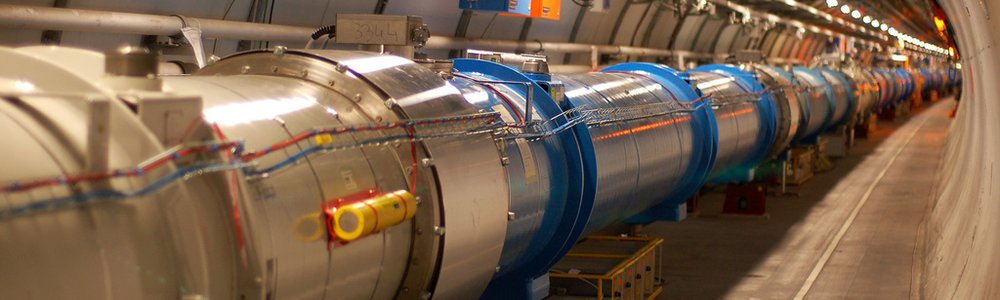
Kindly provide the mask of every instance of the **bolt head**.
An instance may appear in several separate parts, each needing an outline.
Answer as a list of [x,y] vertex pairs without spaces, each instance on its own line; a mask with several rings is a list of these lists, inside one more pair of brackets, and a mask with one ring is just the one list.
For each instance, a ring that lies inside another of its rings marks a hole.
[[288,47],[279,45],[280,46],[276,46],[273,51],[274,54],[279,56],[284,55],[287,50],[287,48]]
[[394,99],[389,99],[384,102],[384,103],[386,107],[391,109],[395,107],[398,104],[396,100]]

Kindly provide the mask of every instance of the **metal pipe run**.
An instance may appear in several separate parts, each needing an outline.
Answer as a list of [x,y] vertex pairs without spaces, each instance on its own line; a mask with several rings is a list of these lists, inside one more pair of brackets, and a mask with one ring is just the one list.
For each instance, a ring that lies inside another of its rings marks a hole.
[[625,46],[558,42],[500,40],[488,40],[432,36],[428,41],[425,48],[434,49],[469,49],[469,48],[509,52],[525,52],[530,53],[545,52],[568,53],[591,53],[591,52],[651,57],[663,57],[682,56],[692,58],[714,58],[720,55],[708,53],[699,53],[687,51]]
[[0,28],[17,29],[60,30],[88,32],[158,35],[170,36],[180,34],[186,20],[188,26],[201,28],[203,38],[212,38],[242,40],[291,41],[304,42],[312,32],[313,28],[303,27],[231,21],[186,17],[170,16],[87,10],[13,5],[0,5]]
[[[267,24],[185,17],[75,9],[0,4],[0,28],[46,30],[65,30],[70,31],[173,36],[181,33],[181,28],[187,26],[200,28],[204,38],[285,42],[305,42],[314,29],[307,27]],[[507,51],[571,53],[604,53],[651,57],[683,56],[689,58],[714,58],[719,55],[714,54],[639,47],[556,42],[500,40],[488,40],[433,36],[427,42],[425,49],[479,49],[495,51]]]

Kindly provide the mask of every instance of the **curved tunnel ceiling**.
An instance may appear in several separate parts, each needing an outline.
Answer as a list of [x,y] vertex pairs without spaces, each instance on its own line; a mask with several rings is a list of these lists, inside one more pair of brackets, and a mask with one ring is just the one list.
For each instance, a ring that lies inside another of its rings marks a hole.
[[[154,1],[68,0],[58,2],[69,8],[120,11],[167,15],[174,14],[195,17],[314,27],[333,23],[337,13],[368,13],[403,14],[423,16],[433,35],[464,37],[474,39],[512,40],[621,45],[696,52],[702,61],[718,61],[730,53],[745,49],[759,49],[772,60],[804,63],[832,46],[833,38],[846,34],[857,34],[860,48],[867,49],[892,45],[890,41],[877,38],[879,31],[852,23],[849,17],[839,21],[840,15],[833,13],[834,19],[823,19],[815,11],[831,11],[826,0],[795,1],[749,0],[728,1],[716,0],[685,1],[677,0],[611,0],[609,9],[600,13],[581,6],[582,1],[562,1],[561,20],[531,19],[499,15],[484,11],[462,11],[455,0],[410,1],[364,0],[241,0],[204,2],[194,0]],[[843,3],[865,8],[866,13],[899,22],[900,30],[914,30],[913,36],[934,42],[933,27],[928,0],[892,0],[888,1],[847,1]],[[61,37],[62,44],[98,48],[104,48],[125,43],[138,43],[141,37],[105,34],[64,32]],[[33,30],[1,30],[0,44],[36,44],[42,32]],[[206,52],[222,56],[248,47],[246,41],[242,47],[236,41],[206,41]],[[558,53],[547,53],[556,64],[590,65],[591,58],[587,55],[565,55]],[[754,14],[769,13],[784,19],[754,19],[748,24],[741,24],[742,8],[750,8]],[[26,0],[17,4],[43,6],[53,6],[51,1]],[[646,58],[614,56],[604,60],[650,60]],[[435,57],[448,56],[447,51],[428,51]],[[665,63],[676,65],[680,62],[660,59]],[[265,47],[265,43],[256,43],[249,47]]]

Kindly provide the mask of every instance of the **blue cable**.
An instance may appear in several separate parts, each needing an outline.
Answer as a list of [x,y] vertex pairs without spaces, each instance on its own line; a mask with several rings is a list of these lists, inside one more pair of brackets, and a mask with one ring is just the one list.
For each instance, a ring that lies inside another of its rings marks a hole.
[[83,204],[101,201],[108,201],[134,197],[141,197],[152,193],[176,181],[183,179],[192,174],[197,175],[204,173],[207,171],[212,172],[242,168],[248,166],[247,164],[237,163],[210,163],[181,167],[166,176],[162,177],[150,184],[137,190],[131,191],[107,190],[109,189],[91,191],[67,196],[37,201],[27,204],[0,210],[0,219],[33,212],[75,204]]

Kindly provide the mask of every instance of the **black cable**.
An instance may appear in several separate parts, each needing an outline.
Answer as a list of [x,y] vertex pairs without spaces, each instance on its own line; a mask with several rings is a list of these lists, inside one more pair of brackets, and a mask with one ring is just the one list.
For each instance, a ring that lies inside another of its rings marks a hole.
[[[221,19],[222,20],[226,20],[236,0],[231,0],[228,5]],[[215,39],[213,42],[212,54],[215,55],[217,47],[218,39]]]
[[[266,23],[271,25],[272,21],[274,8],[277,0],[271,0],[270,6],[266,16],[267,20]],[[266,41],[265,44],[265,48],[269,48],[270,46],[270,41]]]
[[390,0],[379,0],[376,4],[374,11],[374,14],[383,14],[389,1]]
[[324,35],[328,35],[332,37],[335,36],[336,25],[327,25],[325,26],[320,27],[313,32],[310,36],[312,40],[316,40]]
[[226,9],[222,18],[220,19],[224,20],[227,18],[233,6],[234,6],[235,0],[231,0],[228,5]]
[[[586,6],[580,6],[582,7],[578,10],[576,18],[571,29],[568,41],[571,42],[575,42],[584,18],[588,10]],[[570,64],[573,54],[569,53],[565,53],[563,57],[564,64]],[[571,0],[575,3],[576,3],[576,0]],[[586,1],[593,1],[591,0],[583,0]]]
[[328,33],[326,38],[323,43],[321,49],[326,49],[327,45],[330,40],[335,38],[336,34],[335,35],[335,31],[331,31],[333,32]]

